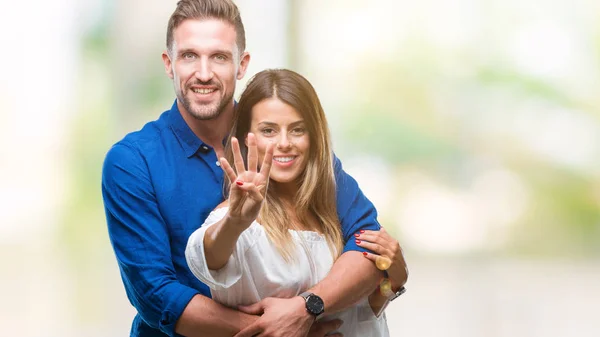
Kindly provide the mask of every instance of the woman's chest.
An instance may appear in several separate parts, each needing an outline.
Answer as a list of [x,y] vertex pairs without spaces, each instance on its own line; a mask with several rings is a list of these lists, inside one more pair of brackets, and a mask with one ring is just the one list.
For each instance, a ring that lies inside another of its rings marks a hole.
[[325,240],[314,241],[308,240],[303,241],[295,236],[294,241],[294,257],[292,261],[285,261],[275,246],[267,240],[260,240],[250,249],[245,254],[247,269],[252,278],[248,281],[253,283],[258,291],[261,298],[268,297],[287,297],[294,296],[311,287],[320,281],[327,275],[333,264],[333,259],[330,253],[329,248]]

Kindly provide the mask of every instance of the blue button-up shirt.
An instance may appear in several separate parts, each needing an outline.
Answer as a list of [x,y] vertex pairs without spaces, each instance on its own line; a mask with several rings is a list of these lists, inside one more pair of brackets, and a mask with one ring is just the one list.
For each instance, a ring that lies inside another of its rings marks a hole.
[[[174,103],[171,109],[163,113],[158,120],[148,123],[139,131],[129,134],[110,149],[104,162],[102,178],[102,189],[109,234],[128,298],[138,312],[132,325],[131,336],[178,336],[174,331],[176,323],[188,303],[194,295],[199,294],[210,297],[210,289],[193,275],[187,266],[184,253],[188,238],[204,221],[207,216],[223,199],[223,171],[217,164],[217,158],[214,150],[197,137],[188,126]],[[346,243],[344,250],[362,250],[355,242],[352,235],[360,229],[379,229],[373,205],[361,192],[355,180],[343,171],[340,162],[336,158],[337,209]]]

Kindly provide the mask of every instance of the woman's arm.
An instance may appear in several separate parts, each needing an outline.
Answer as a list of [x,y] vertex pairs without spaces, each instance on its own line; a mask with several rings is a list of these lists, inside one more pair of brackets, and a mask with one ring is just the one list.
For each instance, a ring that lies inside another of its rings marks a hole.
[[250,224],[240,223],[240,220],[232,218],[228,212],[223,218],[206,230],[203,241],[204,245],[204,252],[207,265],[210,270],[217,270],[222,268],[227,262],[232,254],[238,239],[241,234]]
[[[358,245],[368,249],[376,253],[376,254],[364,252],[364,256],[372,261],[377,265],[377,260],[387,259],[389,266],[386,270],[389,284],[383,286],[384,290],[381,290],[381,284],[374,292],[369,295],[369,302],[374,313],[379,316],[388,303],[389,293],[395,294],[403,287],[407,280],[408,275],[408,271],[401,247],[400,248],[399,242],[389,235],[383,227],[378,231],[364,231],[355,235]],[[390,285],[392,289],[387,289]]]
[[235,170],[225,158],[220,158],[221,166],[231,183],[228,201],[229,208],[225,217],[207,229],[204,239],[204,251],[208,268],[212,270],[217,270],[225,266],[241,233],[248,228],[258,215],[266,193],[272,161],[273,149],[272,143],[268,146],[259,171],[257,166],[258,158],[258,152],[254,134],[249,133],[247,137],[248,146],[247,169],[242,156],[238,141],[234,136],[231,140]]

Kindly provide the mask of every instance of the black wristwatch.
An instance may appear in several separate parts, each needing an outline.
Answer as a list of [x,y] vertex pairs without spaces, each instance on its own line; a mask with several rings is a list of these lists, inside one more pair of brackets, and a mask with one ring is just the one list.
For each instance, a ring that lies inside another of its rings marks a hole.
[[314,319],[319,319],[324,313],[324,302],[319,296],[309,292],[305,292],[299,295],[305,299],[305,305],[307,312],[316,317]]

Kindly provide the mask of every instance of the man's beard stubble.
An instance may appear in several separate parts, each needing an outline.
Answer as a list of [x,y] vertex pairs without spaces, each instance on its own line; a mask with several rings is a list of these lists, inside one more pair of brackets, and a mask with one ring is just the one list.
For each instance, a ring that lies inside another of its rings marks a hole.
[[[233,92],[229,95],[221,99],[214,108],[212,104],[208,106],[204,105],[199,105],[194,109],[188,97],[181,92],[179,99],[188,113],[197,120],[210,120],[215,119],[220,116],[227,106],[233,99]],[[218,86],[219,90],[222,90],[220,85]],[[190,89],[186,89],[187,93]]]

